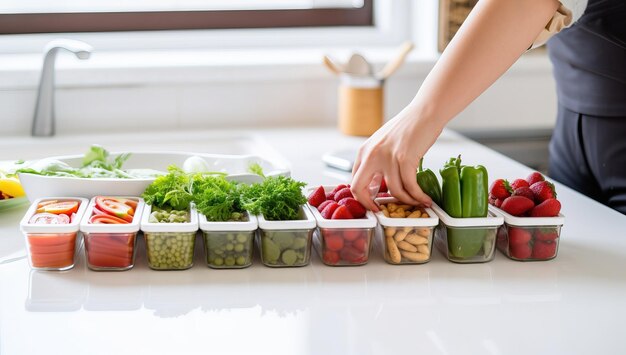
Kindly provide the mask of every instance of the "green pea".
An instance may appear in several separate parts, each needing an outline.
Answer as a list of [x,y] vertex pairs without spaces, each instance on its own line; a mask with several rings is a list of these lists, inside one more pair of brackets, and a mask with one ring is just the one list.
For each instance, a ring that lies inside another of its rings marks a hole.
[[288,249],[282,253],[281,259],[284,264],[289,265],[294,265],[297,260],[298,256],[298,255],[294,250],[290,249]]

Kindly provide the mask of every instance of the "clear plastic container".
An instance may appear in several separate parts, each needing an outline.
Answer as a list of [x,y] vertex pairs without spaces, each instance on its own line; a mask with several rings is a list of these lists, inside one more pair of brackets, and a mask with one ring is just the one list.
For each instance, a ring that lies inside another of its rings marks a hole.
[[92,270],[97,271],[122,271],[131,269],[134,265],[137,234],[140,229],[140,223],[144,206],[143,198],[135,197],[116,197],[130,200],[136,202],[137,206],[134,210],[134,215],[131,223],[123,224],[93,224],[88,222],[94,213],[94,207],[99,196],[91,199],[86,212],[81,222],[80,229],[84,235],[85,245],[85,253],[88,267]]
[[[51,198],[44,198],[35,200],[23,218],[20,223],[20,228],[24,235],[28,254],[28,260],[32,269],[41,270],[59,271],[68,270],[74,267],[78,250],[80,249],[81,240],[79,234],[79,227],[81,219],[87,208],[88,202],[85,198],[63,197],[55,197]],[[36,224],[30,223],[31,218],[38,213],[38,206],[42,203],[49,203],[53,201],[62,202],[78,202],[78,208],[73,217],[70,217],[70,223],[66,224]]]
[[[314,206],[308,205],[316,220],[318,228],[313,238],[313,244],[323,263],[329,266],[353,266],[364,265],[369,261],[369,257],[372,246],[372,241],[377,221],[376,217],[371,211],[367,211],[365,217],[356,219],[325,219]],[[327,193],[333,190],[336,186],[324,186],[325,192]],[[315,190],[315,188],[308,189],[308,195]]]
[[316,225],[315,219],[307,206],[301,206],[300,219],[296,220],[280,221],[274,221],[266,220],[263,215],[257,216],[260,230],[257,237],[257,242],[261,255],[261,259],[264,265],[271,267],[297,267],[306,266],[310,261],[311,245],[312,235]]
[[496,246],[500,251],[512,260],[523,261],[542,261],[554,259],[557,255],[560,238],[561,228],[563,226],[565,218],[561,213],[556,217],[515,217],[500,209],[494,206],[489,206],[490,210],[495,214],[504,217],[504,224],[498,228]]
[[[314,206],[308,205],[314,216],[317,222],[318,227],[313,237],[313,245],[317,252],[323,263],[329,266],[353,266],[364,265],[369,261],[369,257],[372,247],[372,242],[375,229],[377,222],[376,218],[372,212],[367,211],[365,217],[356,219],[327,219],[323,218],[320,212]],[[333,190],[336,186],[324,186],[325,192],[327,193]],[[309,194],[316,189],[312,188],[307,193]]]
[[[396,265],[405,264],[422,264],[430,261],[432,252],[433,232],[439,221],[433,210],[429,208],[422,208],[428,215],[428,217],[421,218],[394,218],[386,217],[382,211],[375,214],[383,229],[381,245],[382,247],[384,260],[388,263]],[[399,203],[397,199],[393,198],[379,198],[374,201],[380,205],[392,203]]]
[[204,215],[199,214],[200,228],[203,233],[203,237],[206,261],[207,265],[212,268],[219,269],[233,269],[249,267],[253,262],[254,237],[258,226],[257,216],[253,216],[246,212],[246,221],[212,222],[208,221]]
[[184,223],[158,223],[150,222],[150,216],[152,212],[152,205],[146,205],[143,214],[141,221],[141,230],[143,231],[146,248],[148,266],[154,270],[183,270],[191,268],[193,265],[195,242],[198,229],[198,215],[193,205],[188,213],[188,221]]
[[503,224],[503,218],[490,212],[487,217],[479,218],[455,218],[451,217],[437,205],[434,202],[431,209],[436,213],[440,220],[435,232],[435,245],[450,261],[458,263],[479,263],[491,261],[494,257],[495,253],[495,244],[497,228]]

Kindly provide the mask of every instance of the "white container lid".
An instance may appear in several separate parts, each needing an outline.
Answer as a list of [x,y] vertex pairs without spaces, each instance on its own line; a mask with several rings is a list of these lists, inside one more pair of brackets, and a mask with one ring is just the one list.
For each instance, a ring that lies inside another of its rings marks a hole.
[[[366,212],[365,218],[355,219],[335,219],[335,220],[323,218],[317,208],[307,203],[317,222],[317,226],[321,228],[375,228],[378,222],[373,212],[369,211]],[[337,186],[322,185],[326,193],[330,192]],[[306,193],[307,197],[320,186],[308,188]]]
[[305,219],[296,220],[292,220],[276,221],[266,220],[263,215],[257,215],[259,228],[266,230],[280,230],[303,229],[312,229],[316,227],[316,221],[313,215],[307,206],[303,204],[300,208],[303,215]]
[[[33,202],[20,222],[20,228],[23,233],[48,233],[52,234],[57,233],[69,233],[78,232],[79,230],[80,223],[87,208],[89,203],[87,199],[83,198],[69,197],[51,197],[47,198],[41,198],[37,199]],[[30,224],[29,221],[36,212],[39,203],[50,200],[67,201],[77,201],[80,203],[78,211],[76,213],[74,220],[67,224]]]
[[373,212],[369,211],[366,212],[365,218],[353,219],[325,219],[317,209],[313,206],[307,204],[314,216],[317,222],[317,226],[321,228],[375,228],[378,222]]
[[510,214],[501,209],[494,206],[490,205],[489,210],[495,214],[503,217],[506,224],[517,226],[550,226],[563,225],[565,220],[565,215],[560,214],[556,217],[517,217]]
[[205,215],[201,213],[198,213],[199,217],[199,226],[202,231],[227,232],[234,231],[255,231],[258,227],[258,220],[256,216],[249,214],[246,210],[245,214],[248,218],[248,221],[232,221],[218,222],[208,221]]
[[199,226],[198,219],[198,214],[194,206],[192,205],[189,212],[190,220],[189,222],[179,223],[158,223],[148,222],[152,211],[152,205],[145,205],[141,220],[141,231],[150,233],[157,232],[182,233],[187,233],[196,232]]
[[[140,224],[144,207],[144,200],[141,198],[133,196],[97,196],[92,198],[80,224],[80,231],[86,233],[134,233],[140,231]],[[91,218],[97,197],[108,197],[123,198],[137,200],[138,204],[132,222],[127,224],[93,224],[89,223],[89,219]]]
[[438,205],[433,202],[431,207],[438,216],[441,221],[447,226],[460,228],[467,227],[494,227],[502,225],[504,223],[504,219],[502,216],[498,216],[491,212],[489,212],[487,217],[469,218],[454,218],[450,216],[442,209]]
[[[379,222],[382,226],[397,227],[433,227],[438,225],[439,219],[435,213],[431,208],[423,207],[430,217],[426,218],[394,218],[386,217],[382,212],[378,212],[375,214]],[[389,197],[383,198],[376,198],[375,201],[378,205],[390,203],[396,203],[403,204],[396,199],[397,198]]]

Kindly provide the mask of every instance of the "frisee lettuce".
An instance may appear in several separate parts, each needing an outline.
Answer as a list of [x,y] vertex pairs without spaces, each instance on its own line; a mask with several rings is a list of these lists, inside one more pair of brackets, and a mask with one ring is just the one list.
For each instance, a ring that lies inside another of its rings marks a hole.
[[206,216],[207,220],[216,222],[229,221],[240,221],[244,219],[245,215],[241,200],[241,193],[246,186],[236,182],[227,180],[224,176],[204,176],[196,174],[193,179],[193,199],[199,212]]
[[188,174],[181,169],[175,166],[168,166],[168,174],[157,177],[154,182],[147,187],[142,196],[146,204],[162,208],[171,208],[175,210],[188,210],[190,204],[193,200],[193,193],[192,191],[193,181]]
[[300,213],[300,207],[307,201],[305,196],[302,193],[302,188],[307,184],[284,176],[267,177],[263,182],[251,185],[242,190],[242,196],[243,208],[254,214],[263,214],[264,218],[268,220],[293,220],[301,218]]

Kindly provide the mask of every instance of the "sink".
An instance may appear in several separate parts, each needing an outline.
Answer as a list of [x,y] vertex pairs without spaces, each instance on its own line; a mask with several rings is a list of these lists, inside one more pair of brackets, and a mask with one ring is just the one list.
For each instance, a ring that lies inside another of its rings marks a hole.
[[49,138],[21,137],[3,137],[0,141],[0,160],[27,160],[38,159],[52,156],[84,154],[92,144],[100,144],[110,151],[176,151],[215,154],[238,155],[247,155],[251,154],[261,156],[269,160],[285,160],[267,142],[260,137],[253,134],[243,134],[236,131],[220,131],[219,132],[205,131],[146,132],[134,133],[111,134],[75,135],[62,135]]

